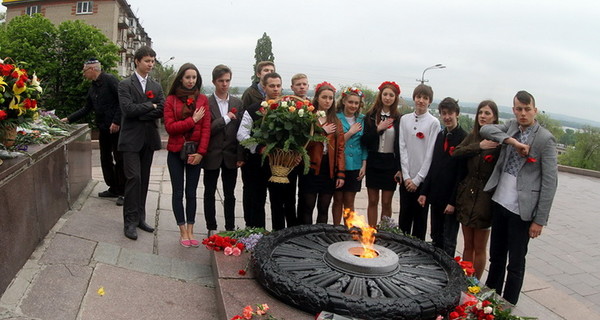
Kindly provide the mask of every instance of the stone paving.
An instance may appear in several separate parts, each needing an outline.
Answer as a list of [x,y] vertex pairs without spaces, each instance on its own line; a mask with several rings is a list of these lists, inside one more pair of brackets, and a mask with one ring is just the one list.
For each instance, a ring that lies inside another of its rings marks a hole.
[[[137,242],[126,239],[122,231],[122,209],[114,204],[114,199],[97,198],[97,192],[105,190],[100,168],[98,151],[94,150],[92,157],[94,181],[88,186],[73,209],[65,214],[39,246],[0,299],[0,319],[218,319],[215,287],[209,251],[202,248],[183,248],[178,244],[179,233],[172,214],[170,201],[171,189],[169,175],[166,166],[166,150],[156,152],[151,175],[147,223],[157,225],[157,230],[153,235],[139,230]],[[549,223],[541,237],[530,242],[525,283],[519,304],[515,309],[516,314],[537,317],[541,319],[600,319],[600,241],[593,231],[600,224],[597,217],[600,200],[600,179],[563,172],[559,173],[559,188]],[[236,226],[243,227],[240,176],[237,189]],[[366,212],[367,196],[364,190],[356,196],[356,208],[357,212]],[[196,234],[199,239],[207,236],[203,216],[198,213]],[[218,221],[220,228],[224,223],[222,208],[217,205]],[[201,213],[203,188],[201,183],[198,192],[198,208]],[[398,216],[397,193],[394,202],[394,219]],[[217,199],[222,199],[219,185]],[[105,295],[97,293],[101,287]]]

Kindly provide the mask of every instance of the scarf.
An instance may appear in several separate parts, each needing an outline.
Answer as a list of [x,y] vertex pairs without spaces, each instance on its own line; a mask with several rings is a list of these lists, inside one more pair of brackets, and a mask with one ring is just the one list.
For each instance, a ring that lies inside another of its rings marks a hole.
[[184,104],[181,115],[182,119],[189,117],[193,114],[195,107],[195,103],[197,98],[199,94],[199,89],[188,89],[181,87],[176,89],[175,95],[182,100]]

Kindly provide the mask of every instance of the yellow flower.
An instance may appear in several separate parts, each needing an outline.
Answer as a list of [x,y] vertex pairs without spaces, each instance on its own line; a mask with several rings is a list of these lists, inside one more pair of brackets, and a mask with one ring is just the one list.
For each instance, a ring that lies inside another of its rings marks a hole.
[[296,110],[297,109],[293,106],[292,106],[287,109],[291,112],[295,112]]
[[40,85],[40,82],[35,73],[34,73],[32,77],[31,84],[32,87],[40,93],[44,92]]
[[6,88],[4,87],[8,85],[4,80],[4,79],[1,75],[0,78],[0,90],[3,92],[5,92]]
[[478,286],[472,286],[468,287],[469,292],[473,294],[476,294],[480,292],[480,287]]
[[105,292],[103,287],[100,287],[97,291],[98,295],[103,296],[104,296]]

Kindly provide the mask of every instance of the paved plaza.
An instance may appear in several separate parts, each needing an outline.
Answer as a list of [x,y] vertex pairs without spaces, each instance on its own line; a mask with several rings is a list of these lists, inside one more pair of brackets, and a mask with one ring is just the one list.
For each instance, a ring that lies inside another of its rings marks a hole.
[[[171,209],[171,189],[165,149],[155,153],[148,202],[148,223],[157,227],[155,234],[138,231],[138,241],[131,241],[123,236],[122,208],[115,205],[115,199],[97,198],[98,192],[107,189],[102,180],[98,150],[93,150],[93,180],[82,194],[74,207],[63,216],[36,250],[0,299],[0,319],[217,319],[217,300],[209,250],[202,248],[184,248],[178,243],[179,233]],[[600,319],[600,238],[594,234],[600,224],[600,179],[560,171],[558,191],[548,225],[543,231],[542,236],[530,242],[524,289],[515,313],[544,319]],[[243,227],[241,195],[241,175],[236,190],[236,226]],[[365,214],[367,203],[366,189],[356,198],[356,210]],[[197,214],[196,234],[199,239],[206,236],[203,214]],[[198,213],[202,211],[203,186],[201,182],[198,191]],[[217,205],[219,228],[224,226],[222,206]],[[396,193],[394,203],[394,217],[397,221],[398,202]],[[216,198],[222,202],[221,185]]]

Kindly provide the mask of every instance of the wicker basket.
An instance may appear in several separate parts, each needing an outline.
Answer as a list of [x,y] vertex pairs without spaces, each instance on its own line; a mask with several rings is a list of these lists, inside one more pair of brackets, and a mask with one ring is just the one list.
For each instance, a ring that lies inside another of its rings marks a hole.
[[296,167],[301,161],[301,155],[299,152],[291,150],[289,151],[285,151],[281,149],[276,148],[268,155],[270,168],[271,168],[271,176],[269,179],[270,182],[279,183],[289,183],[288,175],[294,167]]

